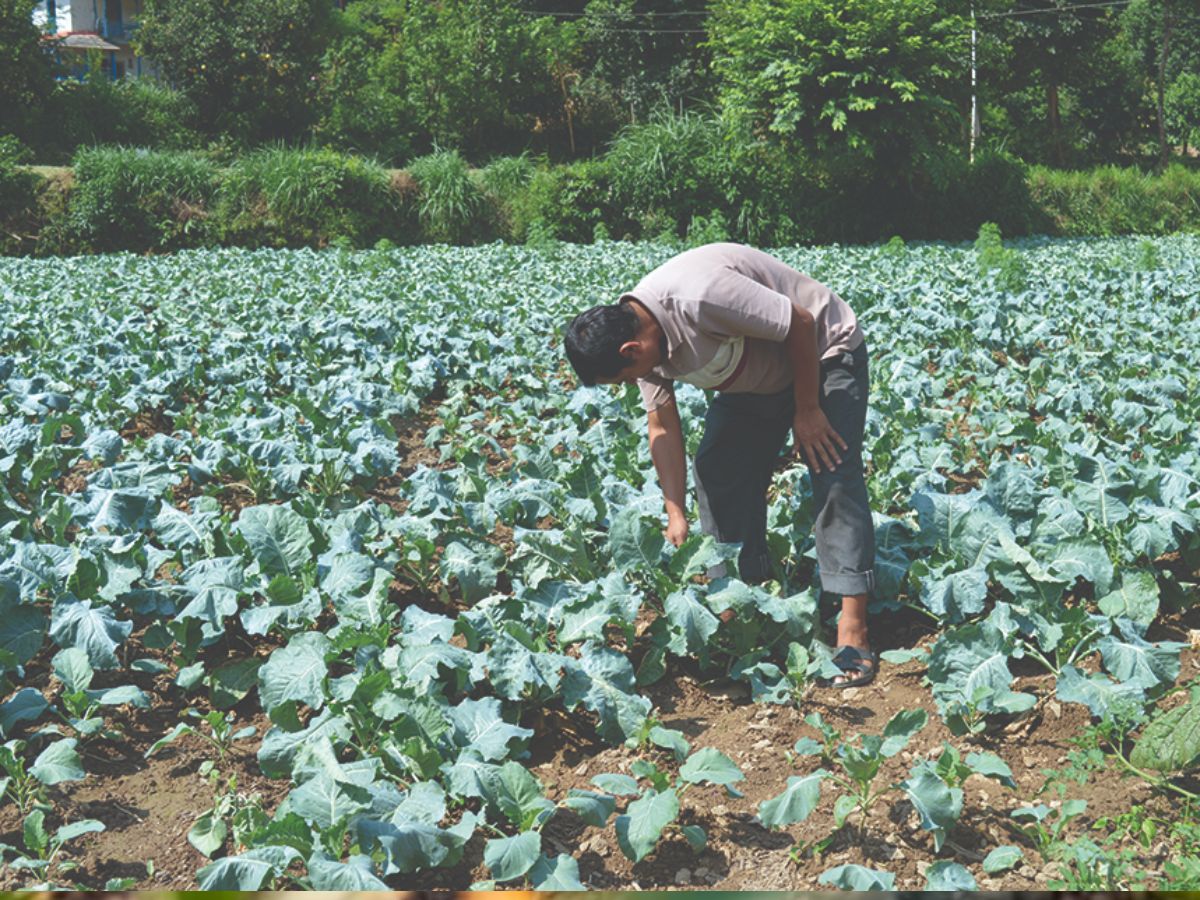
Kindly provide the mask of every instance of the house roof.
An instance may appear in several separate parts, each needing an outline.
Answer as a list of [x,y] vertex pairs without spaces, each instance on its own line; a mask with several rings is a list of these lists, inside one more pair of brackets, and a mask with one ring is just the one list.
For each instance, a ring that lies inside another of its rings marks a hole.
[[65,35],[61,35],[56,38],[59,47],[72,50],[84,50],[119,51],[120,47],[107,41],[99,35],[94,33],[70,33]]

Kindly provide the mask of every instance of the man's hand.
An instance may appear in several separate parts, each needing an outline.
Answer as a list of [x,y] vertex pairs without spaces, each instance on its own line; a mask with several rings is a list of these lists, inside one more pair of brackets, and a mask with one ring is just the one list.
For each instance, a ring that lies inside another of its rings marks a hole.
[[823,464],[830,472],[842,461],[837,449],[848,450],[848,445],[832,428],[822,410],[819,406],[806,409],[801,409],[796,412],[793,423],[793,433],[796,447],[802,450],[808,464],[814,473],[821,473]]
[[683,544],[687,537],[689,528],[687,518],[680,516],[676,517],[669,517],[668,525],[663,534],[671,544],[677,548]]

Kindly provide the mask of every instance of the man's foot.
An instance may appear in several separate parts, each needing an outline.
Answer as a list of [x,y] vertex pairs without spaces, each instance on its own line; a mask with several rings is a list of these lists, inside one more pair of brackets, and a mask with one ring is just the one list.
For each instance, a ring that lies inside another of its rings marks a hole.
[[848,645],[838,647],[832,659],[833,663],[846,674],[838,676],[828,682],[829,686],[836,688],[845,688],[863,686],[872,682],[878,670],[878,657],[868,649],[862,649]]

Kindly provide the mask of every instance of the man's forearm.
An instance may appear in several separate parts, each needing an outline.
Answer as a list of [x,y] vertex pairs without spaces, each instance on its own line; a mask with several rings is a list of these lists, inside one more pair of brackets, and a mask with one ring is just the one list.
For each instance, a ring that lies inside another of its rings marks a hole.
[[660,483],[668,516],[686,518],[685,494],[686,484],[686,464],[681,426],[675,406],[671,403],[668,407],[662,407],[649,414],[649,442],[651,455]]
[[815,321],[810,313],[793,302],[791,326],[785,341],[793,372],[795,404],[797,411],[809,410],[819,407],[818,387],[819,383],[819,357]]

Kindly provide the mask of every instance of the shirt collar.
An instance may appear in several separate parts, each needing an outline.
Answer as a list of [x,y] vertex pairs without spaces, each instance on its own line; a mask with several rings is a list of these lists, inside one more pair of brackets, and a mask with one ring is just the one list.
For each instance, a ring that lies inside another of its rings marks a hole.
[[621,295],[618,302],[625,302],[629,300],[638,300],[656,320],[666,339],[667,345],[667,358],[663,362],[667,362],[675,353],[682,342],[682,336],[675,321],[666,311],[657,298],[645,293],[637,293],[630,291]]

